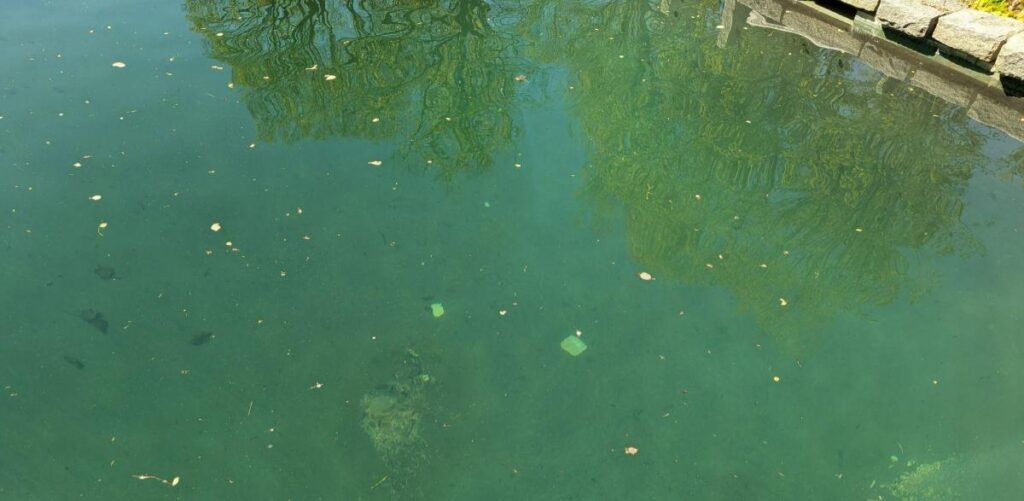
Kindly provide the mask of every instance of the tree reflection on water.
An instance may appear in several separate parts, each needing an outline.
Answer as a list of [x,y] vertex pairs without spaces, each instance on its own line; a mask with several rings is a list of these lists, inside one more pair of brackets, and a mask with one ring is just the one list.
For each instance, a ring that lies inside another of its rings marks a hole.
[[961,109],[901,84],[886,86],[845,54],[814,48],[796,37],[751,31],[719,49],[717,0],[686,4],[640,0],[594,2],[374,1],[186,1],[186,11],[196,31],[207,37],[211,56],[228,64],[264,141],[340,136],[395,141],[406,158],[433,160],[447,180],[460,171],[487,171],[496,153],[514,142],[515,75],[529,65],[567,68],[572,90],[565,90],[570,115],[581,123],[588,152],[582,195],[598,217],[624,210],[629,251],[638,264],[661,278],[728,289],[761,326],[795,344],[841,312],[857,312],[867,305],[884,305],[929,289],[928,270],[911,270],[915,254],[971,254],[981,249],[961,220],[964,194],[973,171],[985,165],[984,137]]
[[422,166],[429,160],[446,179],[461,171],[483,171],[490,167],[494,153],[509,146],[516,132],[510,111],[516,94],[514,77],[523,67],[513,56],[517,38],[492,27],[510,15],[481,0],[433,1],[250,0],[188,0],[184,7],[194,30],[207,38],[210,56],[231,66],[233,82],[254,119],[260,141],[290,141],[338,136],[376,140],[400,140],[400,154]]
[[569,95],[570,105],[585,130],[589,148],[584,193],[597,215],[624,212],[629,251],[638,264],[662,278],[726,288],[765,329],[796,345],[819,334],[815,331],[841,312],[855,312],[867,305],[887,305],[904,293],[911,297],[931,286],[927,270],[910,270],[916,253],[977,253],[981,248],[961,219],[964,194],[973,171],[987,162],[981,151],[985,140],[962,109],[899,84],[883,90],[876,75],[866,80],[846,54],[809,47],[803,39],[761,31],[738,36],[725,51],[715,46],[718,2],[674,3],[671,11],[645,0],[594,3],[559,3],[554,8],[532,10],[533,21],[560,35],[559,39],[535,39],[533,57],[542,63],[567,65],[574,90]]

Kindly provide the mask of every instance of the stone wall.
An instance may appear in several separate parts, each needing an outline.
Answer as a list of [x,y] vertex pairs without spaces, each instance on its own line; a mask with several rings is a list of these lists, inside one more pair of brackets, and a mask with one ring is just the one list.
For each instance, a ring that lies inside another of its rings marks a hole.
[[[735,0],[751,9],[745,23],[751,26],[790,32],[802,36],[818,46],[854,55],[889,79],[905,82],[966,109],[972,118],[1024,141],[1024,98],[1014,96],[1015,90],[1024,88],[1024,23],[993,16],[964,8],[957,0],[840,0],[859,10],[853,20],[833,12],[828,5],[798,0]],[[727,15],[730,24],[739,21],[731,11]],[[733,1],[728,1],[725,8],[735,10]]]

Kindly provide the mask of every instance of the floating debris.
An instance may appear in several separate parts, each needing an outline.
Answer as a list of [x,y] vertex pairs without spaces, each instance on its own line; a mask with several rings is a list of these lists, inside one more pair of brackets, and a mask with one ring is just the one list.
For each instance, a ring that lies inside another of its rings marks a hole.
[[646,281],[650,281],[654,280],[654,277],[649,272],[643,271],[645,272],[641,272],[637,273],[637,275],[641,280]]
[[332,81],[336,79],[337,77],[336,75],[330,74],[326,74],[324,75],[325,81]]
[[100,201],[102,198],[102,196],[98,194],[97,194],[90,196],[88,199],[92,201]]
[[633,446],[626,446],[625,448],[624,446],[624,451],[625,455],[632,456],[634,456],[638,454],[639,450],[637,447]]
[[219,222],[215,222],[211,224],[210,229],[211,231],[215,232],[219,232],[222,228],[221,224]]
[[126,63],[120,61],[116,61],[112,63],[112,67],[119,69],[125,68],[126,67]]
[[139,474],[131,475],[135,478],[139,480],[155,480],[159,481],[164,484],[172,487],[176,487],[180,482],[180,477],[176,476],[169,480],[164,479],[156,476],[151,475]]
[[367,163],[370,165],[376,167],[378,167],[382,165],[382,161],[378,160],[372,160]]
[[586,350],[587,346],[580,338],[578,335],[571,335],[562,340],[560,344],[561,348],[572,356],[578,356]]
[[432,303],[430,306],[430,310],[432,314],[435,318],[439,318],[444,315],[445,311],[442,303]]

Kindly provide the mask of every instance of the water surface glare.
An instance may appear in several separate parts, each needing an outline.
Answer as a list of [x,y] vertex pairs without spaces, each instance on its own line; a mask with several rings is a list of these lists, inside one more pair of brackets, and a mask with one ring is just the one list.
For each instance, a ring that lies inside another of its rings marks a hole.
[[966,110],[880,74],[853,56],[816,47],[797,35],[747,26],[742,6],[724,27],[720,1],[499,1],[98,0],[86,2],[10,2],[0,26],[0,499],[89,499],[784,500],[947,499],[1013,500],[1024,490],[1024,317],[1024,150],[1018,140],[970,119]]

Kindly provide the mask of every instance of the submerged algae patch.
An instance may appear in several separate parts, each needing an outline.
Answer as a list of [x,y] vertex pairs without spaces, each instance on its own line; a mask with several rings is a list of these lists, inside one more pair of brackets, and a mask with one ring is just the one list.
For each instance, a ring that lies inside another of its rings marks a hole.
[[407,479],[412,477],[427,458],[426,443],[420,433],[423,416],[427,409],[426,388],[433,382],[433,378],[423,371],[418,353],[411,349],[406,351],[403,362],[404,370],[395,375],[395,379],[363,397],[360,403],[363,411],[362,427],[369,437],[373,446],[386,466],[395,474]]
[[1024,447],[1017,445],[1010,445],[978,453],[957,455],[935,462],[920,464],[902,474],[890,487],[893,496],[903,501],[937,501],[967,499],[987,500],[1004,499],[1018,499],[1020,492],[1024,491]]

